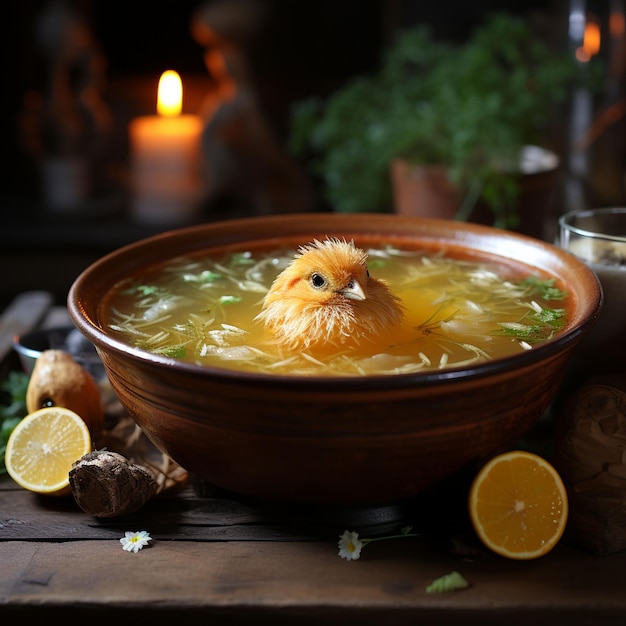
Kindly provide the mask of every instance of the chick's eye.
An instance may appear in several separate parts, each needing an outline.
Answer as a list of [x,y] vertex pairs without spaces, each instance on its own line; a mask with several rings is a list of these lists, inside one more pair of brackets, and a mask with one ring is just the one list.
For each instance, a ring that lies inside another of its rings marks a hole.
[[323,288],[326,284],[326,280],[322,275],[317,273],[313,273],[310,278],[310,282],[313,287],[319,289]]

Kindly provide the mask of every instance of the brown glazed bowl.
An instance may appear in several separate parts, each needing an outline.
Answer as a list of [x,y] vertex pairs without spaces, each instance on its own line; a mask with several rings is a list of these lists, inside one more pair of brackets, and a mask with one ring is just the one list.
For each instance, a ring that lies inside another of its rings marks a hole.
[[[309,214],[273,216],[218,222],[163,233],[119,249],[91,265],[74,281],[67,300],[74,324],[95,345],[121,403],[156,446],[197,477],[221,489],[268,502],[347,506],[382,506],[409,499],[460,470],[489,457],[517,441],[544,412],[557,391],[573,349],[592,326],[602,307],[602,293],[594,273],[572,255],[540,240],[475,224],[383,214]],[[303,377],[244,373],[184,363],[126,345],[103,325],[99,302],[117,282],[144,267],[186,253],[262,241],[273,247],[285,238],[303,243],[329,235],[363,240],[375,237],[395,243],[433,245],[460,254],[507,258],[558,279],[573,296],[573,308],[565,330],[551,341],[518,355],[460,369],[421,373],[360,377]]]

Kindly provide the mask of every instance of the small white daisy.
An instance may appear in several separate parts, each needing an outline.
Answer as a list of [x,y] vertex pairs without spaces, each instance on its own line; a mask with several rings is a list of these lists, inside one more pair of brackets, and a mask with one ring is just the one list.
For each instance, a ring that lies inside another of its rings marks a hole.
[[339,552],[339,556],[347,560],[355,560],[359,559],[363,546],[363,542],[360,540],[357,532],[345,530],[343,534],[340,537],[338,544]]
[[131,532],[133,531],[125,531],[125,537],[121,538],[120,541],[124,550],[127,551],[136,553],[144,547],[149,545],[151,543],[152,539],[150,535],[147,531]]

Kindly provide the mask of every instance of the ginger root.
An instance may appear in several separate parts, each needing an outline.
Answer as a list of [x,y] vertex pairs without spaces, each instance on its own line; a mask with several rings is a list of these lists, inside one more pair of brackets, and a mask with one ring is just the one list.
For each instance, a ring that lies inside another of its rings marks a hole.
[[70,484],[74,498],[83,511],[96,517],[104,518],[122,516],[133,513],[140,508],[158,492],[158,486],[152,475],[146,468],[132,463],[120,454],[105,450],[90,452],[74,463],[69,475]]
[[74,463],[69,475],[70,484],[75,501],[83,511],[96,517],[105,518],[121,517],[137,511],[153,497],[165,491],[186,486],[189,476],[186,470],[156,448],[130,416],[126,416],[119,421],[111,431],[104,433],[100,441],[104,448],[89,453]]

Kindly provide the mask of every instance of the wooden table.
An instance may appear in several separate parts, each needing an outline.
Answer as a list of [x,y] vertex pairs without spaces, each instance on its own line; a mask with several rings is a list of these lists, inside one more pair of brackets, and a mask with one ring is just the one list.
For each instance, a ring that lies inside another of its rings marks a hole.
[[[184,489],[159,495],[127,518],[98,519],[83,512],[72,498],[45,498],[22,489],[5,474],[0,476],[0,623],[13,625],[63,619],[62,624],[135,624],[142,619],[186,625],[245,624],[354,624],[360,626],[467,624],[496,625],[556,624],[602,626],[626,623],[626,596],[624,592],[625,552],[600,557],[562,541],[551,553],[536,561],[510,561],[487,552],[476,540],[465,514],[466,482],[460,478],[411,504],[364,511],[321,511],[256,503],[190,482]],[[407,523],[424,532],[421,536],[381,541],[366,545],[359,560],[349,562],[338,557],[338,534],[342,529],[361,530],[362,536],[386,534]],[[471,583],[467,589],[441,594],[428,594],[425,589],[433,580],[456,570]],[[136,554],[123,551],[119,539],[128,531],[148,530],[155,542]],[[359,527],[342,526],[349,513]],[[58,323],[58,310],[49,323]]]
[[[349,562],[338,557],[337,538],[309,533],[268,518],[247,505],[223,498],[199,497],[191,486],[178,493],[162,494],[126,519],[99,520],[82,512],[71,498],[42,498],[20,488],[6,476],[0,480],[0,614],[3,624],[62,618],[66,624],[80,619],[89,624],[136,623],[138,617],[187,624],[339,624],[348,622],[361,625],[416,624],[588,624],[594,626],[625,623],[626,597],[624,593],[625,552],[599,557],[562,542],[551,553],[536,561],[520,562],[506,560],[481,550],[452,550],[446,533],[381,541],[366,545],[359,560]],[[456,569],[472,584],[468,589],[440,594],[427,594],[426,587],[435,579]],[[119,541],[126,530],[148,530],[154,539],[153,545],[136,553],[124,552]]]

